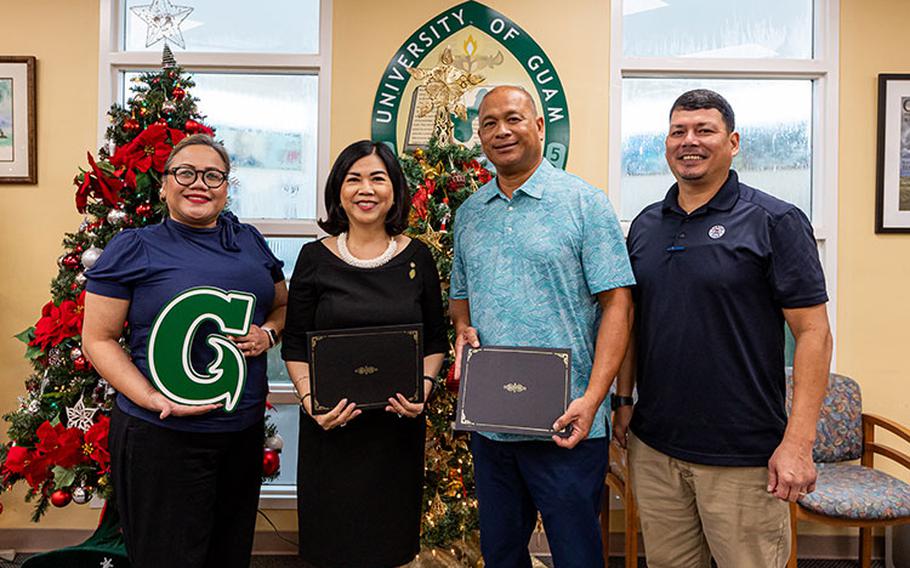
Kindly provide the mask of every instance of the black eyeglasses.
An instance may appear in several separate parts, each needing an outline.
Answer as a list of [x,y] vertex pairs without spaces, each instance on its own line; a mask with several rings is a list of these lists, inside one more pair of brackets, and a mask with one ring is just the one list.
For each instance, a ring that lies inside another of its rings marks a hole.
[[204,186],[214,190],[224,184],[227,179],[227,173],[213,168],[209,168],[204,170],[197,170],[191,167],[186,166],[182,166],[171,169],[167,174],[173,175],[176,182],[180,185],[186,187],[190,187],[198,178],[201,173]]

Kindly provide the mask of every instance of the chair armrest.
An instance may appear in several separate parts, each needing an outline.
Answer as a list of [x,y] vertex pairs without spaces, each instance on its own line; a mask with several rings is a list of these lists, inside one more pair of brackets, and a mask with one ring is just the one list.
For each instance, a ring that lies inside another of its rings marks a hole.
[[877,454],[887,457],[910,470],[910,455],[882,444],[875,442],[874,429],[877,426],[892,433],[910,444],[910,429],[892,420],[877,415],[862,413],[862,419],[864,446],[862,464],[872,468],[872,455]]
[[863,426],[864,430],[868,424],[880,427],[896,435],[910,444],[910,429],[895,421],[874,414],[864,413],[862,415]]

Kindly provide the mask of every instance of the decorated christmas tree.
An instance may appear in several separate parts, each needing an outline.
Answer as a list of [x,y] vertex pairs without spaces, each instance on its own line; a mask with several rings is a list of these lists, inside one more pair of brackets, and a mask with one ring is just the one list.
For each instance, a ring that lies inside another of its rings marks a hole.
[[[422,528],[422,545],[434,555],[444,555],[464,560],[476,546],[463,546],[478,527],[477,504],[474,488],[473,467],[466,434],[452,431],[458,388],[450,355],[442,371],[447,389],[436,395],[427,412],[428,420],[424,514]],[[407,234],[427,244],[435,259],[441,280],[444,305],[447,309],[449,282],[453,257],[452,223],[458,208],[478,187],[491,179],[491,173],[479,162],[480,152],[478,146],[471,149],[450,141],[441,145],[434,137],[426,149],[419,149],[401,156],[401,162],[411,190],[412,203]],[[454,331],[449,328],[450,343],[454,344]]]
[[[109,479],[110,458],[107,443],[110,413],[116,392],[97,373],[81,351],[85,277],[83,271],[93,266],[112,237],[121,230],[161,222],[166,207],[158,199],[165,162],[173,146],[187,135],[197,133],[214,134],[197,111],[197,99],[188,93],[195,83],[176,63],[170,49],[165,46],[161,71],[144,73],[133,79],[132,96],[124,107],[115,103],[109,112],[111,124],[106,133],[106,144],[95,156],[88,152],[87,167],[74,176],[76,209],[86,216],[77,231],[63,236],[64,253],[58,258],[59,271],[51,283],[51,299],[43,308],[37,323],[17,336],[27,344],[26,356],[34,370],[25,383],[26,390],[16,409],[6,415],[9,442],[0,446],[0,491],[8,490],[22,480],[29,486],[25,501],[35,502],[33,521],[38,521],[51,503],[61,508],[71,502],[85,503],[95,494],[108,499],[113,489]],[[268,423],[263,468],[266,479],[277,477],[281,442],[273,425]]]

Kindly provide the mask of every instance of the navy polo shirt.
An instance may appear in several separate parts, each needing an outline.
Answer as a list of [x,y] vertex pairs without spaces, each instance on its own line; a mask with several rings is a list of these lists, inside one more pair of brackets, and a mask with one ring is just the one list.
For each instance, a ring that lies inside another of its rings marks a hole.
[[786,424],[784,358],[784,319],[782,309],[814,306],[828,301],[825,282],[810,221],[798,208],[740,182],[732,169],[723,187],[708,203],[688,215],[678,206],[678,184],[671,187],[663,202],[655,203],[640,213],[631,226],[627,242],[637,285],[633,290],[636,310],[637,367],[638,400],[630,427],[634,434],[650,446],[674,458],[701,464],[728,466],[764,466],[782,439]]

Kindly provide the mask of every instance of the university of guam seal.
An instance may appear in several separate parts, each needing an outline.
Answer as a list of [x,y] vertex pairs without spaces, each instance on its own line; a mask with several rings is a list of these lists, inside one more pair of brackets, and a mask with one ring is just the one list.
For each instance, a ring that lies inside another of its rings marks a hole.
[[569,144],[569,115],[565,93],[553,64],[537,43],[519,26],[501,13],[472,0],[458,5],[437,15],[412,34],[395,54],[385,70],[375,97],[371,119],[372,139],[387,143],[396,154],[426,146],[431,137],[436,136],[443,144],[453,142],[469,146],[479,143],[477,136],[477,114],[482,97],[497,85],[522,85],[531,95],[545,123],[544,157],[556,167],[565,168]]

